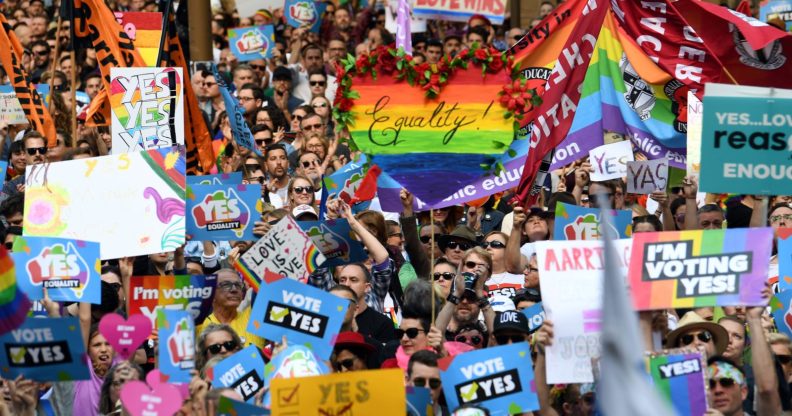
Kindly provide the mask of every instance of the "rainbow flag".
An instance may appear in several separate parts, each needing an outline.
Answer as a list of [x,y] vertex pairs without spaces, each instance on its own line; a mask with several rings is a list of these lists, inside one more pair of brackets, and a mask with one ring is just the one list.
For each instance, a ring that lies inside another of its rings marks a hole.
[[158,12],[116,12],[115,14],[119,23],[133,42],[141,57],[149,67],[157,66],[157,59],[160,48],[160,42],[162,31],[162,13]]
[[655,389],[672,405],[679,415],[702,415],[706,413],[707,407],[707,397],[705,385],[705,364],[701,352],[683,352],[655,355],[646,357],[646,370],[651,376]]
[[577,112],[567,136],[556,149],[551,169],[556,169],[588,155],[590,150],[605,143],[627,139],[633,141],[634,149],[650,159],[668,158],[671,166],[686,169],[687,87],[663,71],[622,31],[613,15],[609,13],[599,34],[595,50],[587,71],[579,106],[586,110]]
[[13,261],[8,252],[4,247],[0,247],[0,336],[17,328],[24,322],[32,304],[25,294],[19,290],[16,281],[15,267]]

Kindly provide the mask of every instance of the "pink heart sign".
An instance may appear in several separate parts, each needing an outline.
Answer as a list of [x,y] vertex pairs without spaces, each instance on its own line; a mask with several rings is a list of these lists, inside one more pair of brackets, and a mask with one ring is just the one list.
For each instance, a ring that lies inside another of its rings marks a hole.
[[123,386],[120,395],[123,406],[132,416],[173,416],[181,407],[181,395],[178,388],[173,385],[160,382],[160,374],[158,370],[152,370],[146,378],[148,384],[137,380],[128,382]]
[[116,352],[121,358],[125,360],[130,358],[141,344],[151,334],[152,328],[150,319],[140,314],[131,315],[127,320],[117,314],[113,313],[104,316],[99,323],[99,331],[114,348]]

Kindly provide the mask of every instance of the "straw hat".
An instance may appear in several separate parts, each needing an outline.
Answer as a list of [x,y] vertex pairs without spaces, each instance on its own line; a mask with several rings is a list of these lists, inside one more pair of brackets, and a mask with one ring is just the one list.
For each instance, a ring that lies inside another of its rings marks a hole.
[[723,327],[713,322],[707,321],[691,310],[685,314],[679,322],[677,328],[669,333],[666,338],[666,348],[676,348],[678,340],[683,334],[691,330],[700,329],[709,331],[713,337],[713,341],[717,355],[721,355],[725,350],[728,344],[728,333]]

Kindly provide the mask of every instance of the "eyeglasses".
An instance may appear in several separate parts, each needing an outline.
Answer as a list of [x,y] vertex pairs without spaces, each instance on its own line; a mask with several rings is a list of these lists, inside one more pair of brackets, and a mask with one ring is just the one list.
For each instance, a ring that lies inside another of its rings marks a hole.
[[340,360],[335,363],[335,366],[338,371],[341,371],[342,367],[348,370],[351,370],[354,364],[354,358],[350,358],[348,359]]
[[776,357],[780,363],[780,364],[785,365],[790,364],[792,361],[792,355],[776,355]]
[[722,378],[718,379],[710,379],[709,383],[710,387],[710,389],[714,389],[719,383],[722,388],[729,388],[735,385],[736,384],[735,380],[734,380],[730,378]]
[[201,84],[203,87],[210,88],[218,84],[215,82],[202,82],[202,84]]
[[488,269],[488,265],[483,263],[478,263],[471,261],[466,261],[464,264],[464,266],[470,269],[475,269],[479,267],[484,267],[482,268]]
[[448,249],[454,250],[458,248],[463,251],[465,251],[471,248],[471,246],[469,243],[452,241],[445,244]]
[[243,103],[246,102],[255,100],[255,98],[253,97],[240,97],[242,96],[238,97],[238,101]]
[[313,108],[324,108],[328,107],[328,104],[323,102],[321,103],[317,103],[312,105]]
[[504,243],[497,240],[492,240],[494,241],[484,242],[480,246],[485,249],[490,247],[494,249],[502,249],[506,247]]
[[401,339],[404,337],[405,333],[409,339],[413,339],[417,337],[419,333],[424,332],[426,332],[422,329],[418,328],[409,328],[405,330],[400,328],[399,328],[395,330],[396,335],[396,339]]
[[326,84],[326,82],[324,81],[310,81],[310,86],[320,86],[324,87]]
[[45,56],[49,54],[49,52],[45,50],[40,50],[36,51],[33,51],[34,54],[40,56]]
[[205,350],[214,355],[220,353],[223,349],[228,352],[230,352],[236,349],[238,345],[235,340],[226,341],[226,342],[210,345]]
[[692,344],[697,337],[701,342],[706,343],[712,341],[713,338],[711,333],[708,331],[703,331],[695,335],[691,334],[687,334],[680,336],[680,340],[684,347],[685,346]]
[[[423,244],[429,244],[431,241],[432,237],[430,236],[422,236],[421,235],[420,240]],[[434,234],[434,240],[437,242],[442,234]]]
[[306,115],[301,115],[293,114],[293,118],[298,121],[301,121],[305,116]]
[[418,377],[412,380],[415,387],[424,387],[428,384],[429,388],[433,390],[439,388],[442,384],[440,379],[436,378],[430,378]]
[[262,71],[266,70],[266,65],[260,65],[252,64],[248,64],[251,68],[255,70]]
[[784,214],[782,215],[774,215],[769,217],[771,223],[777,223],[782,221],[787,222],[792,222],[792,214]]
[[474,345],[479,345],[482,341],[483,340],[481,336],[475,335],[469,337],[464,335],[458,335],[455,339],[456,342],[459,342]]
[[235,289],[240,290],[240,291],[244,289],[244,286],[241,282],[237,282],[226,281],[218,283],[217,287],[227,292],[229,292]]
[[307,168],[313,165],[313,166],[317,166],[320,164],[318,159],[314,159],[316,160],[308,161],[303,161],[302,164],[303,168]]
[[440,279],[441,278],[444,280],[452,280],[455,278],[455,274],[450,272],[445,272],[441,273],[436,271],[433,275],[434,280],[436,281]]
[[302,130],[305,131],[314,131],[314,130],[318,131],[322,129],[323,129],[323,125],[320,123],[315,124],[302,126]]
[[519,343],[525,341],[525,337],[522,335],[496,335],[495,338],[498,345],[506,345],[510,343]]
[[272,143],[273,139],[271,138],[267,139],[254,139],[256,144],[259,146],[268,146]]
[[26,148],[28,155],[33,156],[37,153],[41,155],[45,155],[47,152],[47,148],[45,145],[44,147]]
[[[252,171],[259,169],[261,167],[257,164],[246,164],[244,165],[247,170],[251,170]],[[258,144],[258,141],[257,142]]]
[[299,194],[305,193],[306,194],[313,192],[313,188],[308,186],[304,186],[306,187],[295,187],[293,188],[293,192]]

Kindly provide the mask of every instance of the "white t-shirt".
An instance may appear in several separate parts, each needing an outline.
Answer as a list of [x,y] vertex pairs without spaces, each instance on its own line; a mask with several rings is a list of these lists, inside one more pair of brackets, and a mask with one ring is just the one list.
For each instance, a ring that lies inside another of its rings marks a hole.
[[515,274],[504,272],[503,273],[493,274],[485,283],[488,293],[488,297],[491,299],[497,295],[505,296],[511,298],[515,296],[517,291],[518,290],[524,287],[524,274]]

